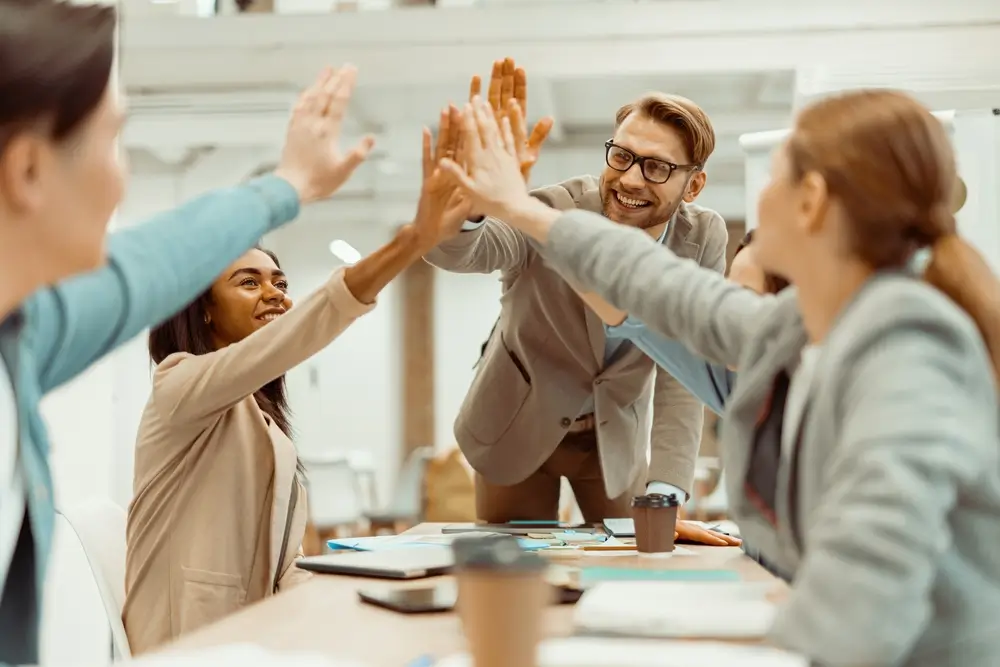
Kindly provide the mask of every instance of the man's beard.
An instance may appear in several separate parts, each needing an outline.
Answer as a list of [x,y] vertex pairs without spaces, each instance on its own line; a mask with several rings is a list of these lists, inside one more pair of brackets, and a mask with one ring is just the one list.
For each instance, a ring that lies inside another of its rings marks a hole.
[[609,191],[608,195],[602,199],[602,214],[616,223],[634,227],[645,230],[658,226],[672,219],[680,205],[680,200],[668,206],[666,214],[659,213],[658,211],[652,211],[643,219],[634,218],[625,222],[620,222],[609,215],[611,204],[610,199],[615,196],[614,193]]

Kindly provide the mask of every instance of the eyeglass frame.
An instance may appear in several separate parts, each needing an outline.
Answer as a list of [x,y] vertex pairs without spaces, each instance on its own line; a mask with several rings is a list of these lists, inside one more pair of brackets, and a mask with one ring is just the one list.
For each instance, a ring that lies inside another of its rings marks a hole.
[[[677,164],[660,158],[641,156],[629,149],[614,143],[612,139],[605,142],[606,152],[605,156],[607,166],[621,173],[625,173],[638,163],[641,174],[646,181],[653,184],[663,184],[668,182],[676,170],[690,170],[694,172],[702,169],[703,165],[699,164]],[[669,172],[666,178],[662,181],[656,181],[649,178],[645,173],[645,162],[650,161],[663,164],[669,168]],[[613,147],[631,156],[632,160],[626,168],[620,169],[610,163],[610,152]]]

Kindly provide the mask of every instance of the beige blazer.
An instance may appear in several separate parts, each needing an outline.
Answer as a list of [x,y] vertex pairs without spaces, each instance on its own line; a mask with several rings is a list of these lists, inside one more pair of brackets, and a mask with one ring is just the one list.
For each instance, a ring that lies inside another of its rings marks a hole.
[[141,419],[135,455],[134,497],[129,507],[127,530],[126,598],[123,619],[133,653],[143,653],[299,581],[307,574],[295,567],[307,518],[305,493],[296,473],[297,455],[292,442],[262,413],[252,394],[326,346],[358,317],[374,306],[358,303],[343,282],[343,271],[337,271],[326,284],[280,318],[239,342],[207,355],[174,354],[162,362],[154,372],[152,393]]
[[[690,491],[703,422],[704,406],[664,371],[657,371],[653,362],[630,343],[623,344],[610,366],[604,367],[605,331],[603,323],[549,265],[526,236],[501,221],[489,218],[478,230],[463,233],[439,246],[426,257],[428,263],[458,273],[489,273],[500,270],[503,289],[500,322],[490,341],[455,424],[455,437],[472,466],[491,483],[510,486],[527,478],[553,453],[590,396],[594,397],[598,442],[608,497],[619,497],[647,469],[647,452],[652,448],[647,477]],[[728,236],[723,218],[714,211],[682,203],[669,230],[664,244],[678,255],[722,273]],[[590,175],[533,191],[533,195],[558,210],[602,211],[598,179]]]

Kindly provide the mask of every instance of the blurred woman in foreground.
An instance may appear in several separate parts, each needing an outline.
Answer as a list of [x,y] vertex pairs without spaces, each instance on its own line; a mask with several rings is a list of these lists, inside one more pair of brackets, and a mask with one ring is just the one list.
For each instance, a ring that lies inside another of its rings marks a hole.
[[369,139],[347,152],[339,150],[340,123],[354,84],[354,70],[328,71],[302,96],[289,127],[277,173],[237,187],[214,191],[175,210],[106,237],[107,225],[124,194],[124,170],[117,142],[124,117],[119,91],[111,84],[116,20],[114,7],[42,0],[0,0],[0,261],[7,277],[0,297],[0,617],[0,664],[37,664],[41,601],[54,525],[53,490],[48,458],[48,436],[38,405],[45,394],[66,383],[127,340],[174,313],[204,290],[220,271],[267,233],[296,218],[301,204],[328,196],[347,179],[372,147]]
[[[795,584],[774,622],[769,640],[823,665],[993,666],[998,649],[994,622],[1000,611],[1000,457],[995,373],[1000,357],[995,336],[1000,286],[980,256],[958,237],[951,206],[956,164],[945,128],[929,112],[906,94],[882,90],[849,92],[803,109],[788,140],[774,158],[771,181],[762,194],[754,248],[763,269],[787,277],[794,286],[777,296],[757,295],[662,249],[641,232],[609,223],[593,213],[553,211],[527,195],[517,169],[516,148],[508,126],[501,128],[481,102],[466,111],[465,155],[442,163],[482,212],[502,219],[540,242],[547,259],[570,279],[715,363],[739,368],[739,377],[725,411],[721,442],[732,514],[745,538]],[[906,270],[917,249],[930,248],[933,286]]]

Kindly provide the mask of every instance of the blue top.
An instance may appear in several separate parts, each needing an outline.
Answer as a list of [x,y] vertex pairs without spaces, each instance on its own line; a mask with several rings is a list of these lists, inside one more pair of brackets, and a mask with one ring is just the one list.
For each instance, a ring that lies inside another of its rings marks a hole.
[[728,369],[708,362],[691,352],[684,344],[648,329],[641,321],[628,316],[624,322],[617,326],[605,326],[607,338],[624,339],[630,341],[658,365],[666,370],[697,398],[716,414],[721,414],[724,409],[726,401],[736,381],[736,374]]
[[[15,359],[2,358],[11,373],[18,414],[18,460],[25,487],[28,520],[7,575],[0,603],[0,662],[37,663],[38,630],[42,594],[54,523],[52,479],[47,458],[49,443],[38,405],[44,395],[70,380],[146,328],[167,319],[203,292],[230,263],[254,245],[263,235],[298,217],[300,198],[289,183],[271,175],[239,187],[216,190],[174,210],[154,217],[149,222],[108,235],[108,261],[104,268],[66,280],[53,287],[36,292],[0,327],[0,350],[14,350]],[[24,540],[28,528],[32,541]]]

